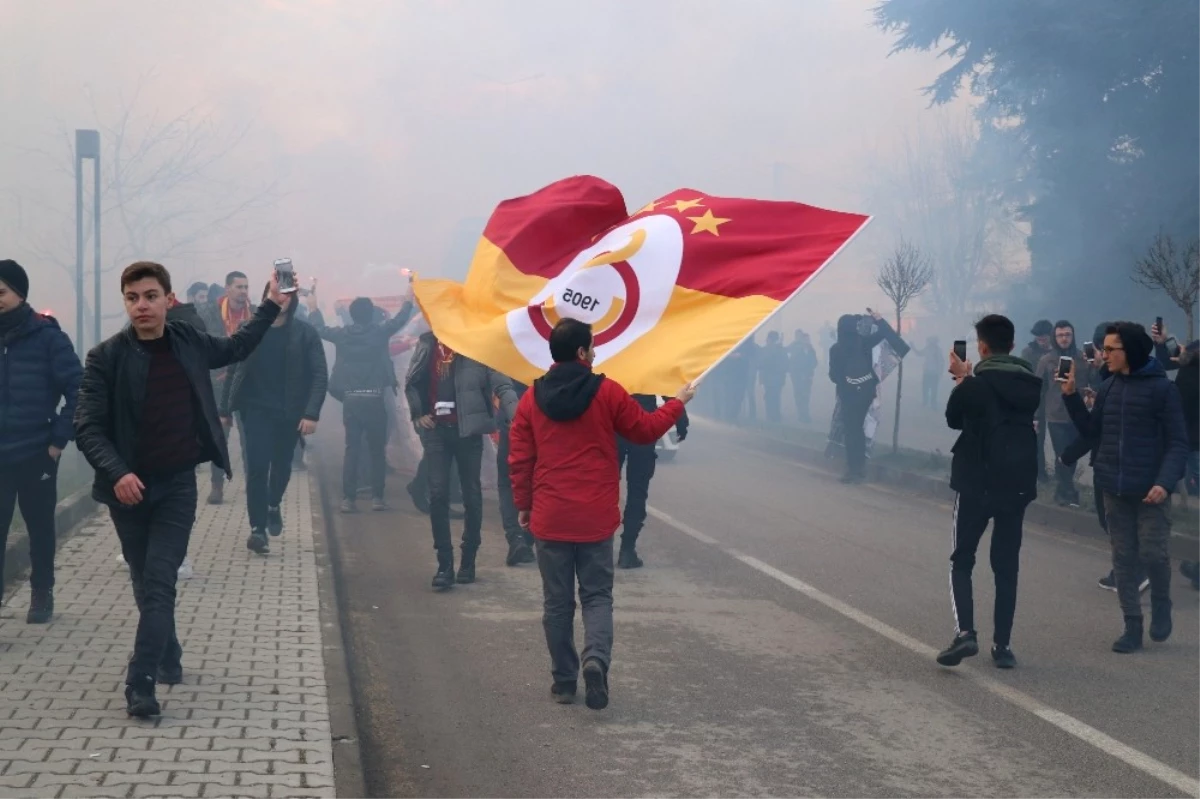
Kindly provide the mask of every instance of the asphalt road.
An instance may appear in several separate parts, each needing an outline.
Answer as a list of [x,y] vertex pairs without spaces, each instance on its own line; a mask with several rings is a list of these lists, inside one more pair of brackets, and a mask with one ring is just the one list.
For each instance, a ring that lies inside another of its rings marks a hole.
[[[488,502],[477,584],[435,595],[428,586],[435,567],[428,520],[412,509],[399,478],[388,487],[392,512],[332,518],[367,787],[373,796],[705,796],[709,795],[948,796],[1197,796],[1200,683],[1197,596],[1181,579],[1175,582],[1176,624],[1173,639],[1129,657],[1108,650],[1122,623],[1115,595],[1098,589],[1094,580],[1108,569],[1108,553],[1093,540],[1027,528],[1014,647],[1021,664],[1012,672],[996,671],[985,653],[956,670],[939,668],[930,657],[952,637],[947,581],[950,508],[882,488],[841,486],[828,474],[752,452],[731,434],[697,425],[675,464],[661,465],[650,492],[655,513],[643,535],[644,570],[617,572],[612,704],[603,712],[551,703],[549,666],[540,625],[540,581],[533,567],[506,568],[496,505]],[[322,429],[317,470],[336,501],[340,479],[339,424]],[[982,639],[990,639],[991,589],[985,553],[977,570],[977,617]]]

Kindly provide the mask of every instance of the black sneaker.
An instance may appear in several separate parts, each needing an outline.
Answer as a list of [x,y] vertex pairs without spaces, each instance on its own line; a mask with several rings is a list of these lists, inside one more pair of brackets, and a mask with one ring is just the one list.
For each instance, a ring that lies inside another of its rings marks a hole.
[[135,679],[126,685],[125,694],[127,701],[127,714],[132,717],[143,718],[161,715],[161,709],[156,697],[154,679],[148,676]]
[[993,645],[991,652],[992,658],[997,668],[1004,669],[1010,669],[1015,668],[1017,662],[1010,646],[1005,646]]
[[624,569],[633,569],[642,567],[644,565],[642,560],[638,556],[635,549],[631,548],[622,548],[619,553],[617,567]]
[[1128,654],[1143,649],[1143,621],[1142,617],[1125,617],[1125,632],[1112,644],[1112,651],[1121,654]]
[[462,552],[460,564],[457,574],[456,581],[459,584],[469,584],[475,582],[475,551],[471,550],[465,550]]
[[181,663],[173,665],[160,665],[156,674],[156,681],[158,684],[171,685],[177,685],[183,683],[183,671]]
[[1117,591],[1114,571],[1110,570],[1108,574],[1098,580],[1098,586],[1103,589],[1115,592]]
[[952,667],[959,665],[964,658],[976,656],[979,652],[976,633],[970,632],[957,635],[950,646],[938,654],[936,660],[939,665]]
[[44,624],[49,622],[53,616],[54,606],[53,594],[52,590],[32,591],[30,606],[26,618],[26,624]]
[[1179,570],[1181,574],[1191,582],[1193,589],[1200,590],[1200,562],[1194,561],[1184,560],[1179,563]]
[[527,557],[533,554],[524,542],[518,542],[510,545],[506,559],[506,566],[513,567],[532,561]]
[[559,704],[573,704],[577,693],[577,681],[561,682],[555,681],[552,686],[550,693],[555,702]]
[[283,530],[283,523],[281,510],[278,506],[268,507],[268,514],[267,531],[272,536],[280,536]]
[[1149,628],[1149,636],[1152,642],[1161,643],[1169,639],[1173,628],[1171,610],[1172,612],[1172,602],[1168,599],[1151,601],[1151,622]]
[[582,672],[585,681],[586,695],[585,701],[588,708],[594,710],[601,710],[607,707],[609,700],[609,691],[606,671],[600,661],[594,658],[589,658],[583,663]]
[[269,545],[267,537],[262,531],[253,531],[247,540],[246,546],[250,550],[260,555],[265,555],[269,554]]
[[455,583],[455,573],[452,566],[444,566],[439,568],[432,580],[432,588],[436,590],[445,590],[451,588]]

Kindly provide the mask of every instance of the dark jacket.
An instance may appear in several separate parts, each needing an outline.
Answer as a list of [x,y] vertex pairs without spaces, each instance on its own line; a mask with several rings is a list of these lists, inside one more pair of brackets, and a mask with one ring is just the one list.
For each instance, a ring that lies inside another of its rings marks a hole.
[[191,325],[201,332],[207,332],[207,325],[194,304],[190,303],[178,303],[167,310],[167,321],[178,321],[185,322]]
[[[96,472],[92,495],[98,502],[116,504],[113,485],[124,476],[137,470],[135,455],[151,359],[131,328],[126,328],[92,349],[87,356],[74,421],[78,447]],[[195,415],[203,462],[211,461],[231,476],[225,436],[219,420],[209,372],[248,357],[258,344],[278,313],[279,307],[273,303],[264,303],[249,323],[230,338],[214,337],[180,321],[167,322],[166,332],[173,353],[188,376],[199,412]]]
[[592,372],[590,366],[580,363],[557,364],[520,399],[510,433],[509,464],[514,503],[518,510],[531,511],[530,531],[538,539],[591,544],[611,538],[621,521],[617,442],[618,435],[636,444],[651,445],[665,434],[682,414],[683,404],[672,399],[650,414],[618,384]]
[[1192,359],[1185,365],[1179,368],[1175,383],[1180,393],[1183,412],[1185,420],[1190,450],[1194,452],[1200,449],[1200,361],[1194,353]]
[[[0,464],[15,465],[46,452],[51,445],[63,450],[74,437],[72,422],[82,370],[71,341],[54,318],[35,313],[27,304],[7,312],[24,317],[0,342]],[[62,410],[57,410],[61,399],[65,401]]]
[[1098,487],[1106,493],[1129,497],[1143,497],[1156,485],[1170,492],[1184,475],[1189,450],[1180,394],[1156,359],[1151,358],[1145,366],[1130,375],[1113,375],[1098,391],[1093,409],[1089,412],[1078,392],[1063,398],[1079,433],[1090,442],[1095,451],[1093,466]]
[[789,369],[788,354],[782,343],[772,342],[761,347],[758,352],[757,364],[759,381],[764,387],[777,389],[782,387],[786,381]]
[[[987,496],[992,498],[1031,501],[1036,497],[1037,475],[1037,438],[1032,425],[1042,396],[1042,383],[1025,360],[1003,354],[982,360],[975,369],[975,374],[966,378],[951,392],[945,412],[948,426],[961,432],[952,449],[951,488],[961,494]],[[1002,446],[1004,458],[998,457]],[[1003,462],[1004,468],[993,468]]]
[[809,341],[803,340],[794,342],[788,346],[788,365],[789,373],[794,383],[811,382],[818,363],[816,351]]
[[388,346],[389,340],[407,324],[414,311],[410,301],[404,305],[394,317],[380,324],[373,322],[365,326],[354,323],[344,327],[326,327],[320,310],[312,312],[308,322],[321,338],[334,344],[336,356],[329,383],[329,394],[341,402],[346,392],[394,390],[398,386]]
[[[911,349],[883,318],[878,320],[856,315],[843,315],[838,322],[838,336],[829,353],[829,378],[835,385],[839,393],[847,391],[873,391],[880,382],[874,368],[873,348],[886,339],[900,359]],[[864,336],[858,332],[859,319],[868,319],[875,330]]]
[[[319,421],[328,383],[327,363],[320,337],[312,326],[293,317],[282,326],[287,334],[285,365],[285,382],[280,391],[280,411],[287,420],[298,422],[303,419]],[[224,382],[220,405],[220,415],[225,418],[242,409],[242,390],[247,372],[255,368],[256,356],[252,355],[242,362],[231,366]]]

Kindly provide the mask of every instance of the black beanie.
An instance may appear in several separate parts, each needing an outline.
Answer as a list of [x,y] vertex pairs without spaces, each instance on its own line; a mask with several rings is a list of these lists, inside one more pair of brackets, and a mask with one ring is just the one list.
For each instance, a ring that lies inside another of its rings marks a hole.
[[1146,366],[1154,351],[1154,344],[1142,325],[1128,322],[1117,323],[1117,334],[1125,351],[1126,359],[1131,373],[1136,372]]
[[29,281],[26,272],[15,260],[3,259],[0,263],[0,280],[19,295],[24,300],[28,299]]
[[374,315],[375,307],[370,299],[365,297],[359,297],[352,301],[349,307],[349,313],[353,321],[358,324],[363,325],[370,324]]
[[1096,327],[1093,334],[1092,342],[1097,350],[1102,350],[1107,333],[1108,328],[1111,323],[1107,322],[1103,322]]

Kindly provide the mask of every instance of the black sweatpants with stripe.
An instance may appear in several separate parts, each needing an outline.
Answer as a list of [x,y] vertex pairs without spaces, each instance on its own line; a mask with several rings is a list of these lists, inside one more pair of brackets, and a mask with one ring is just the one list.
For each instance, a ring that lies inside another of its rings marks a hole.
[[956,635],[975,631],[972,574],[980,541],[990,521],[993,527],[990,549],[990,561],[995,580],[996,594],[994,613],[994,643],[1000,646],[1009,646],[1016,605],[1020,550],[1023,533],[1023,520],[1027,502],[1023,499],[1000,501],[977,495],[956,494],[954,505],[950,581]]

